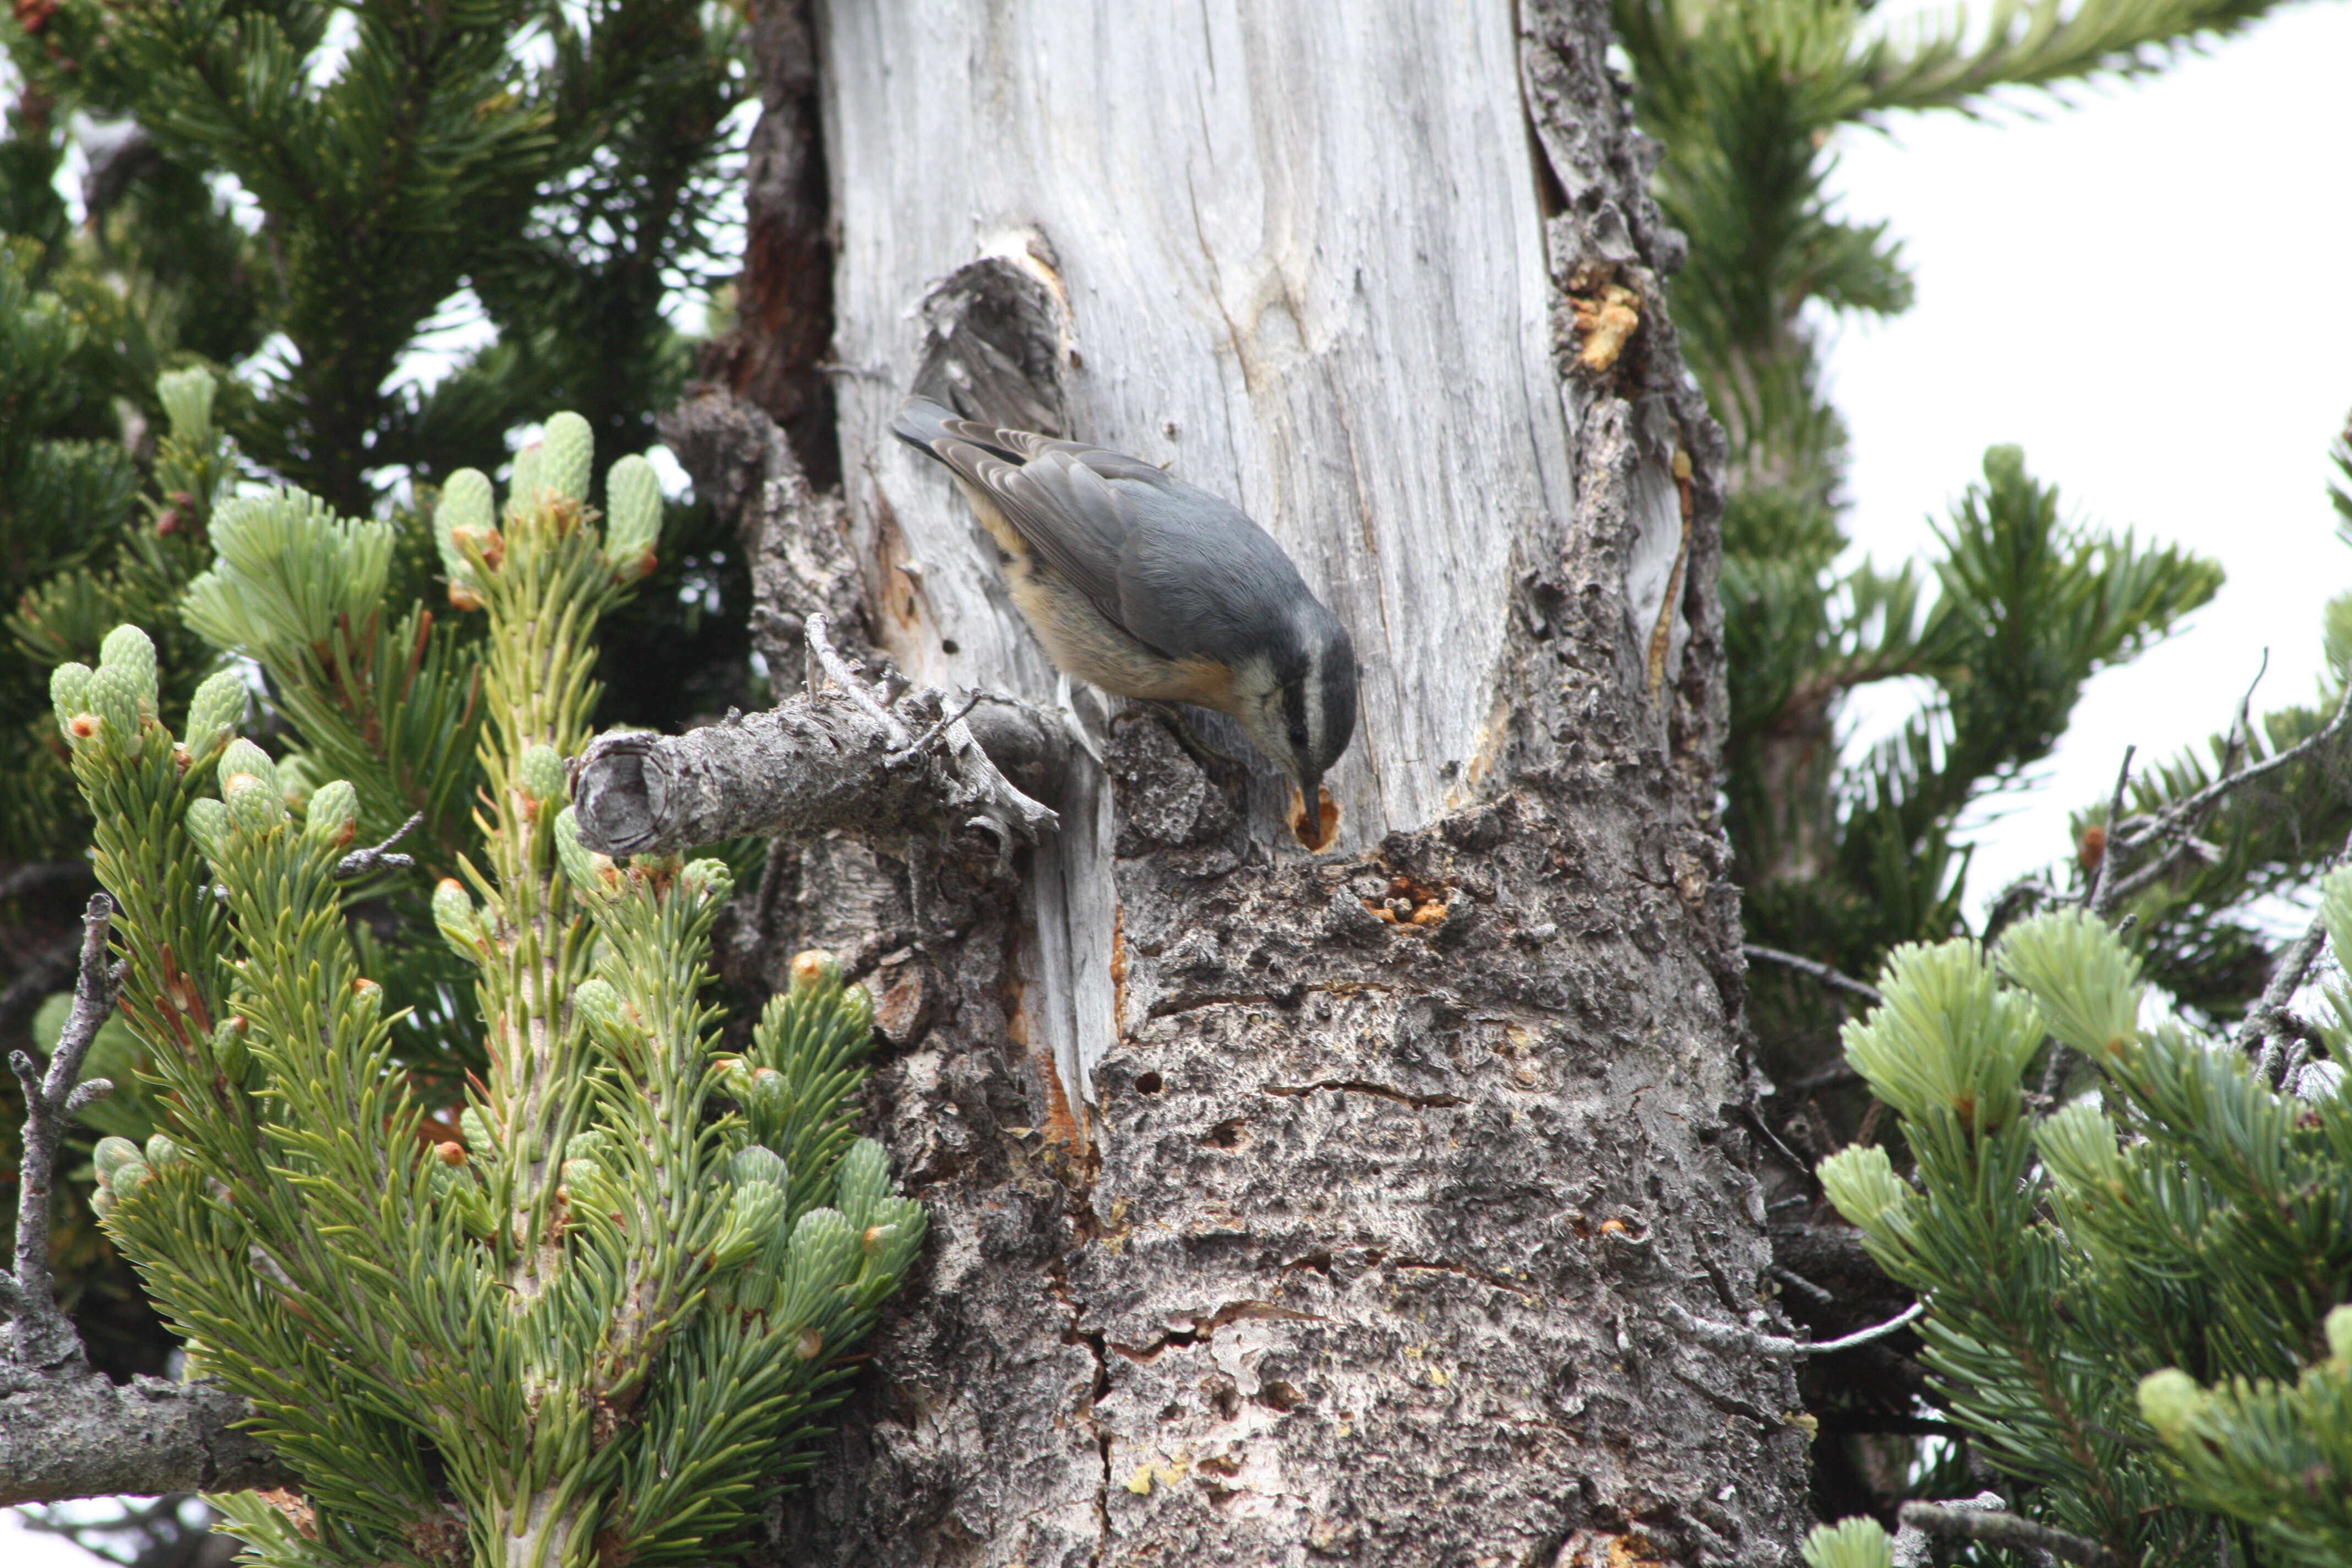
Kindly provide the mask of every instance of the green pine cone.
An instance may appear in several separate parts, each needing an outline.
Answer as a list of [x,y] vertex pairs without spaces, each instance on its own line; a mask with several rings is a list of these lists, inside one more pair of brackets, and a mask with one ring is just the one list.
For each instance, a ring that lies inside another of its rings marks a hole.
[[126,759],[135,759],[142,753],[143,740],[139,687],[133,675],[118,665],[101,665],[91,676],[87,694],[90,710],[99,719],[102,742]]
[[1817,1527],[1810,1533],[1801,1549],[1809,1568],[1892,1568],[1892,1545],[1882,1526],[1867,1516],[1845,1519],[1837,1524]]
[[510,518],[527,517],[539,507],[544,485],[543,474],[544,454],[543,443],[535,443],[525,447],[517,455],[513,467],[506,514]]
[[285,800],[258,778],[247,773],[236,774],[226,784],[224,797],[231,824],[240,833],[257,836],[268,833],[289,820],[289,814]]
[[228,744],[217,765],[217,774],[225,800],[233,781],[241,776],[250,776],[262,784],[274,798],[282,795],[278,767],[263,750],[248,739],[240,738]]
[[497,1146],[489,1121],[478,1107],[467,1106],[459,1115],[459,1126],[469,1152],[478,1158],[488,1156]]
[[837,957],[824,950],[811,949],[795,954],[790,963],[790,991],[793,993],[838,987],[842,982],[843,968]]
[[585,899],[614,890],[614,880],[610,875],[615,866],[612,858],[588,849],[579,837],[575,810],[567,805],[557,816],[552,827],[559,865],[575,897]]
[[384,990],[380,984],[364,976],[355,980],[352,985],[353,1016],[358,1034],[362,1038],[373,1028],[381,1015]]
[[153,642],[141,627],[125,624],[110,632],[101,643],[100,668],[121,669],[130,678],[145,710],[152,714],[158,692],[157,658]]
[[200,761],[208,759],[213,752],[231,738],[245,714],[249,695],[244,681],[233,671],[221,671],[206,679],[197,689],[191,700],[184,741],[193,757]]
[[751,1144],[734,1152],[729,1163],[730,1174],[738,1184],[764,1184],[783,1186],[789,1182],[785,1161],[772,1150],[761,1144]]
[[836,1205],[853,1227],[862,1231],[871,1225],[880,1203],[892,1195],[887,1156],[878,1142],[861,1137],[854,1142],[836,1167]]
[[162,374],[156,383],[158,395],[166,413],[173,438],[189,447],[208,447],[214,437],[213,414],[216,387],[213,374],[207,370],[194,368]]
[[568,410],[552,415],[544,426],[538,478],[540,486],[574,503],[586,501],[593,461],[593,431],[585,419]]
[[552,746],[541,742],[527,748],[520,762],[518,782],[524,794],[532,800],[542,804],[564,800],[570,791],[564,761]]
[[703,858],[688,863],[680,873],[680,882],[691,895],[715,902],[723,902],[731,893],[733,885],[731,870],[724,861],[714,858]]
[[75,733],[74,721],[89,712],[89,690],[92,671],[89,666],[77,662],[69,662],[59,666],[51,673],[50,694],[59,731],[70,742],[84,738]]
[[304,834],[310,839],[341,847],[350,844],[355,837],[360,806],[355,787],[347,781],[336,780],[320,786],[309,798]]
[[623,1045],[635,1038],[636,1032],[625,1016],[621,994],[606,980],[592,977],[575,988],[572,994],[573,1008],[598,1039],[608,1046]]
[[623,581],[634,581],[650,570],[663,515],[663,501],[658,478],[654,468],[643,456],[630,455],[616,462],[606,477],[607,513],[604,557]]
[[233,1085],[242,1082],[250,1051],[246,1039],[250,1026],[242,1016],[231,1016],[216,1027],[211,1040],[214,1059],[226,1079]]
[[484,548],[496,525],[496,510],[489,479],[478,470],[468,468],[451,473],[436,502],[434,519],[436,547],[454,602],[459,602],[461,594],[475,604],[459,603],[459,608],[478,607],[478,575],[457,542],[457,531],[465,530],[478,551]]
[[431,903],[436,925],[446,941],[460,957],[478,962],[481,959],[480,945],[484,940],[479,914],[463,884],[454,879],[444,879],[437,885]]
[[221,800],[205,797],[190,802],[184,819],[185,826],[207,861],[217,867],[226,851],[230,826],[228,809]]
[[111,1182],[117,1172],[129,1164],[142,1162],[142,1156],[140,1146],[129,1139],[118,1136],[109,1136],[99,1141],[93,1151],[93,1162],[101,1181]]
[[2177,1445],[2186,1434],[2189,1425],[2202,1409],[2208,1397],[2191,1376],[2177,1368],[2166,1368],[2145,1376],[2137,1387],[2141,1415],[2167,1445]]

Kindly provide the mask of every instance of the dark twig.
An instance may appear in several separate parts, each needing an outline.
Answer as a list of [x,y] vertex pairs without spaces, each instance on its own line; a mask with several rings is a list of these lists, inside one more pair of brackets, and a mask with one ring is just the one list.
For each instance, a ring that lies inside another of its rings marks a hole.
[[989,694],[974,691],[957,711],[943,718],[917,739],[884,759],[882,765],[887,768],[894,766],[920,753],[971,712]]
[[1825,984],[1859,995],[1875,1005],[1884,1005],[1885,996],[1876,988],[1845,974],[1831,966],[1814,960],[1758,944],[1745,943],[1742,952],[1749,958],[1777,963],[1806,974]]
[[2045,1106],[2053,1103],[2063,1087],[2071,1054],[2070,1047],[2053,1037],[2049,1039],[2049,1051],[2039,1089],[2039,1097]]
[[113,1085],[101,1079],[78,1084],[83,1061],[100,1029],[112,1011],[124,969],[108,963],[108,938],[114,904],[104,891],[93,894],[86,910],[79,973],[71,1013],[43,1074],[26,1052],[12,1051],[9,1060],[22,1086],[26,1109],[14,1273],[0,1299],[15,1320],[15,1361],[21,1366],[57,1367],[79,1363],[84,1355],[78,1333],[57,1308],[48,1255],[51,1183],[59,1142],[72,1111],[108,1092]]
[[1835,1306],[1837,1298],[1830,1290],[1796,1272],[1778,1264],[1769,1266],[1769,1271],[1775,1279],[1800,1290],[1822,1305]]
[[414,814],[380,844],[350,852],[338,862],[334,875],[339,879],[350,879],[371,875],[382,870],[412,868],[416,864],[413,856],[391,853],[392,847],[423,823],[425,815],[421,811]]
[[2221,777],[2186,799],[2166,809],[2146,825],[2129,833],[2122,847],[2135,850],[2158,837],[2179,833],[2201,813],[2233,790],[2284,767],[2327,743],[2343,731],[2348,719],[2352,719],[2352,682],[2347,682],[2346,690],[2328,723],[2303,741],[2255,764]]
[[803,632],[809,652],[825,675],[882,727],[896,750],[908,750],[908,734],[903,724],[877,700],[844,658],[832,646],[828,638],[829,618],[821,613],[809,616]]
[[[2235,1041],[2240,1051],[2257,1054],[2257,1072],[2263,1081],[2276,1087],[2282,1082],[2284,1060],[2282,1039],[2307,1035],[2308,1027],[2288,1012],[2286,1005],[2317,959],[2327,939],[2324,904],[2304,931],[2280,955],[2261,997],[2248,1010]],[[2352,839],[2328,862],[2332,867],[2352,853]]]
[[2117,825],[2123,815],[2123,804],[2129,782],[2137,745],[2126,745],[2103,829],[2100,856],[2083,903],[2095,915],[2104,916],[2115,895],[2110,889],[2111,872],[2122,846],[2118,841]]
[[2087,1568],[2125,1568],[2125,1559],[2096,1542],[1998,1510],[1956,1508],[1930,1502],[1914,1501],[1903,1503],[1898,1515],[1901,1523],[1936,1535],[1963,1538],[2014,1550],[2042,1551]]

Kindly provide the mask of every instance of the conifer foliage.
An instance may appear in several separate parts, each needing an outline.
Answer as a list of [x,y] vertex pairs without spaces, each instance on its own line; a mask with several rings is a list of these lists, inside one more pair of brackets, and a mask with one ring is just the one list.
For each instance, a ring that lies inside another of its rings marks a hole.
[[[793,1436],[838,1394],[845,1361],[921,1246],[923,1212],[894,1194],[880,1146],[852,1136],[849,1101],[871,1034],[871,1003],[824,953],[803,954],[737,1054],[717,1053],[704,965],[711,923],[732,882],[724,861],[596,856],[572,828],[564,760],[588,739],[595,624],[652,565],[661,497],[642,458],[614,465],[603,519],[589,508],[592,438],[584,419],[560,414],[521,461],[503,510],[479,472],[452,475],[436,521],[454,601],[488,622],[468,643],[385,595],[393,531],[290,489],[234,500],[215,519],[217,563],[188,590],[186,618],[207,637],[259,661],[302,743],[276,758],[237,731],[248,694],[234,672],[199,685],[178,739],[159,720],[156,646],[136,626],[111,632],[96,666],[62,665],[52,685],[130,970],[122,994],[165,1124],[143,1142],[110,1136],[96,1148],[100,1211],[203,1373],[253,1401],[257,1431],[302,1479],[302,1490],[213,1500],[265,1564],[706,1563],[723,1560]],[[422,1030],[398,1015],[371,963],[423,942],[446,951],[472,996]],[[353,937],[352,900],[442,870],[425,913],[369,942]],[[455,1047],[434,1033],[473,1013],[485,1025],[461,1106],[436,1106],[437,1080],[411,1071]],[[413,815],[423,871],[380,844]]]
[[[1881,1146],[1850,1146],[1821,1165],[1822,1185],[1883,1268],[1927,1306],[1921,1331],[1938,1403],[2020,1489],[2022,1512],[2075,1542],[2073,1560],[2158,1564],[2217,1563],[2322,1568],[2352,1555],[2352,1118],[2335,1064],[2294,1071],[2286,1094],[2236,1050],[2173,1022],[2144,1025],[2142,962],[2105,922],[2079,907],[2038,915],[2011,927],[1990,953],[1969,940],[1897,949],[1885,976],[1885,1003],[1844,1029],[1847,1057],[1895,1116],[1916,1172],[1906,1180]],[[2097,1068],[2100,1095],[2030,1114],[2025,1082],[2047,1035]],[[1809,1553],[1819,1568],[1887,1563],[1876,1525],[1853,1521]],[[2325,879],[2322,921],[2339,963],[2352,958],[2352,868]],[[2326,991],[2335,1018],[2321,1031],[2332,1055],[2352,1043],[2352,994],[2339,982]]]
[[[2170,50],[2241,26],[2270,9],[2267,0],[2046,0],[1895,25],[1847,0],[1714,5],[1690,0],[1616,0],[1613,20],[1630,61],[1639,121],[1664,147],[1654,189],[1691,250],[1668,292],[1685,351],[1733,448],[1723,575],[1731,702],[1727,818],[1751,941],[1866,975],[1902,941],[1942,939],[1961,930],[1968,849],[1954,829],[1963,809],[2049,754],[2089,677],[2158,640],[2219,587],[2219,569],[2188,552],[2063,519],[2058,492],[2011,447],[1982,454],[1982,479],[1955,501],[1929,559],[1895,568],[1844,561],[1846,428],[1822,386],[1818,334],[1827,311],[1884,317],[1909,309],[1914,287],[1889,225],[1843,216],[1832,192],[1838,138],[1906,111],[1990,109],[1997,90],[2161,69]],[[1809,979],[1761,972],[1754,983],[1767,1068],[1784,1081],[1820,1068],[1835,1055],[1836,1007]],[[1852,766],[1839,756],[1840,707],[1859,688],[1907,679],[1922,695],[1916,713]]]

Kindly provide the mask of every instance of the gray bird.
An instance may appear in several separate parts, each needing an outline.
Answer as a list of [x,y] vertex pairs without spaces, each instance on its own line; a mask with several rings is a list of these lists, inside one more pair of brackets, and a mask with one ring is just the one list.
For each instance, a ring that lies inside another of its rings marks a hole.
[[1349,745],[1356,720],[1357,668],[1349,634],[1307,589],[1288,556],[1263,529],[1230,503],[1129,455],[960,418],[934,400],[911,397],[891,426],[896,436],[945,465],[995,542],[1013,599],[1058,668],[1119,696],[1197,704],[1230,714],[1298,786],[1314,843],[1325,837],[1317,813],[1320,779]]

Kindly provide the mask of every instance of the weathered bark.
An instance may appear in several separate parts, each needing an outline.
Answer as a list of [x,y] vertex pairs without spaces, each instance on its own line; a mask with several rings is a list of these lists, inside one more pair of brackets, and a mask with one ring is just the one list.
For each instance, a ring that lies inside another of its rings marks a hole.
[[[950,845],[898,850],[840,830],[779,855],[749,905],[771,955],[820,939],[873,967],[887,1040],[868,1119],[932,1214],[933,1243],[810,1486],[779,1503],[772,1561],[835,1564],[1598,1562],[1611,1553],[1760,1566],[1791,1559],[1806,1458],[1789,1363],[1687,1322],[1776,1330],[1738,1044],[1742,966],[1714,794],[1724,713],[1716,584],[1722,442],[1677,360],[1658,274],[1680,257],[1642,192],[1649,163],[1604,66],[1606,9],[1590,0],[1174,9],[1043,0],[862,0],[823,15],[818,71],[841,264],[835,279],[844,517],[763,475],[753,526],[856,563],[872,642],[914,681],[1066,709],[1077,734],[1046,833],[1004,879]],[[1303,857],[1280,826],[1278,780],[1229,728],[1198,724],[1230,767],[1056,679],[1004,595],[991,550],[948,485],[886,437],[896,402],[939,363],[980,259],[1044,302],[1027,320],[1053,363],[1003,356],[1076,434],[1156,459],[1251,510],[1354,632],[1364,668],[1362,734],[1330,782],[1345,813],[1338,852]],[[779,630],[833,588],[771,586]]]

